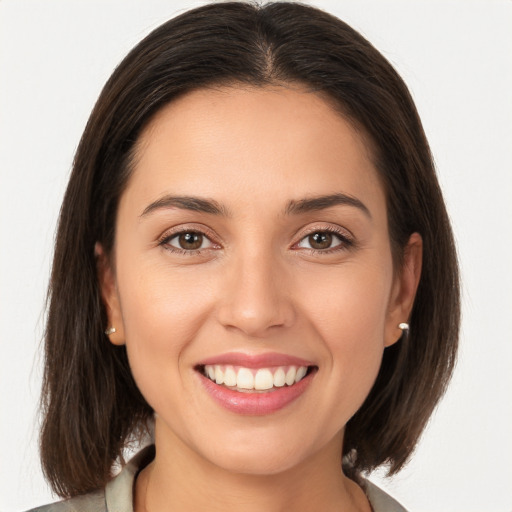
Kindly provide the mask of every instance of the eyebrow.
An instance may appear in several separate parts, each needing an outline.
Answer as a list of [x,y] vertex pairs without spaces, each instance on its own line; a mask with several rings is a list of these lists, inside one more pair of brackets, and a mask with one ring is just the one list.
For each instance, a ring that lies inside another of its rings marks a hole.
[[[212,199],[200,198],[192,196],[179,196],[167,195],[148,205],[144,210],[140,216],[141,218],[157,210],[162,209],[176,208],[206,213],[209,214],[228,217],[229,213],[227,209],[216,201]],[[341,193],[317,196],[298,200],[291,200],[287,205],[285,209],[285,214],[290,215],[295,215],[314,211],[318,211],[339,205],[355,207],[360,210],[371,219],[372,217],[368,208],[358,199],[352,196]]]
[[298,214],[321,210],[329,208],[333,206],[341,205],[354,207],[360,210],[371,219],[372,217],[370,211],[362,201],[352,196],[342,193],[337,193],[333,194],[312,197],[299,200],[293,200],[289,202],[285,210],[286,214]]
[[228,216],[228,212],[226,208],[214,200],[189,196],[179,196],[167,195],[153,202],[146,207],[140,216],[141,218],[157,210],[162,209],[176,208],[223,216]]

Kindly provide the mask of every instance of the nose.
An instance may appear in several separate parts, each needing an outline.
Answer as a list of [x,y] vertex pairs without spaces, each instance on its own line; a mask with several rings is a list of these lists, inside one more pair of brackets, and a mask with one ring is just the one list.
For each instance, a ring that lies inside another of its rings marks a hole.
[[228,270],[229,277],[222,292],[222,297],[218,311],[218,321],[227,328],[238,330],[249,336],[262,338],[266,336],[277,328],[289,327],[295,322],[295,313],[292,300],[287,283],[289,279],[286,275],[286,271],[273,258],[260,254],[254,254],[239,258]]

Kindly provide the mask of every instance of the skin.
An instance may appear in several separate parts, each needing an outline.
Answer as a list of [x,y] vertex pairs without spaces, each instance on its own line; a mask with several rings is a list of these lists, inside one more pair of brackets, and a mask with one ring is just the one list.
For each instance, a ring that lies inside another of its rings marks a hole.
[[[364,401],[377,375],[385,347],[400,339],[398,324],[409,318],[421,269],[421,237],[413,233],[405,252],[402,271],[394,272],[388,231],[385,195],[363,136],[317,95],[293,87],[257,88],[232,87],[191,92],[166,106],[154,118],[138,140],[134,172],[120,201],[113,261],[109,261],[98,244],[100,282],[110,322],[117,330],[110,338],[113,344],[126,344],[133,375],[144,397],[155,411],[156,458],[141,474],[136,482],[135,511],[163,512],[172,503],[172,511],[223,510],[252,511],[371,510],[362,490],[342,474],[340,466],[344,426]],[[201,359],[234,351],[250,354],[277,352],[310,360],[319,368],[304,394],[283,409],[264,416],[240,415],[218,406],[204,390],[195,367]],[[156,207],[144,214],[150,205],[168,194],[214,200],[225,214],[216,214],[173,207]],[[364,207],[340,204],[312,211],[286,212],[290,202],[336,193],[344,194],[363,203]],[[175,252],[180,248],[177,230],[206,233],[200,251]],[[313,250],[309,234],[336,230],[329,248]]]

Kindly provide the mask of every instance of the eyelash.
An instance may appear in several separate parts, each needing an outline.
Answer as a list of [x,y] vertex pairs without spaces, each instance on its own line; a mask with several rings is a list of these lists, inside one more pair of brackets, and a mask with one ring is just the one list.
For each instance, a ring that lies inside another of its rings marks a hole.
[[[165,233],[158,241],[158,245],[175,254],[190,256],[198,255],[205,251],[221,247],[211,239],[214,238],[205,230],[194,228],[189,229],[184,229],[171,233]],[[340,243],[330,248],[325,249],[303,248],[293,249],[306,251],[313,255],[319,254],[324,255],[331,254],[335,252],[349,250],[355,246],[355,242],[351,237],[347,235],[346,231],[332,227],[322,227],[313,229],[305,233],[297,243],[293,244],[293,248],[297,247],[304,240],[310,236],[319,233],[327,233],[336,236],[340,241]],[[169,245],[170,241],[184,234],[197,234],[206,238],[213,246],[203,249],[185,249],[176,247]]]
[[[199,255],[203,252],[220,246],[212,241],[213,236],[209,234],[207,230],[192,228],[189,229],[183,229],[170,233],[166,232],[158,241],[158,245],[172,253],[187,256],[192,256]],[[212,246],[204,249],[185,249],[171,246],[170,241],[184,234],[194,234],[201,235],[212,244]]]
[[312,235],[319,233],[327,233],[335,236],[340,240],[339,244],[333,247],[325,249],[303,248],[301,249],[307,251],[311,254],[314,255],[318,254],[325,255],[331,254],[340,251],[345,251],[355,247],[355,241],[352,237],[348,235],[346,231],[335,227],[323,227],[311,229],[307,232],[302,237],[294,246],[295,247],[304,240]]

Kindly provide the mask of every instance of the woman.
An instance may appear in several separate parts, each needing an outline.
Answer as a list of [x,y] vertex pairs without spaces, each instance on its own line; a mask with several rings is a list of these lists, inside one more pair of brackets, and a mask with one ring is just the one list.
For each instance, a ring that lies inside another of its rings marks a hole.
[[[404,465],[450,377],[456,352],[459,314],[457,266],[451,231],[426,140],[410,95],[395,71],[371,45],[343,22],[311,7],[286,3],[257,5],[222,2],[190,11],[157,28],[126,57],[107,83],[92,114],[79,147],[61,212],[50,291],[43,401],[45,416],[41,440],[42,463],[53,489],[68,500],[49,510],[130,510],[141,511],[218,509],[227,510],[403,510],[398,504],[363,478],[365,473],[387,463],[394,474]],[[124,448],[154,428],[154,446],[143,451],[112,481],[113,465],[122,460]]]

